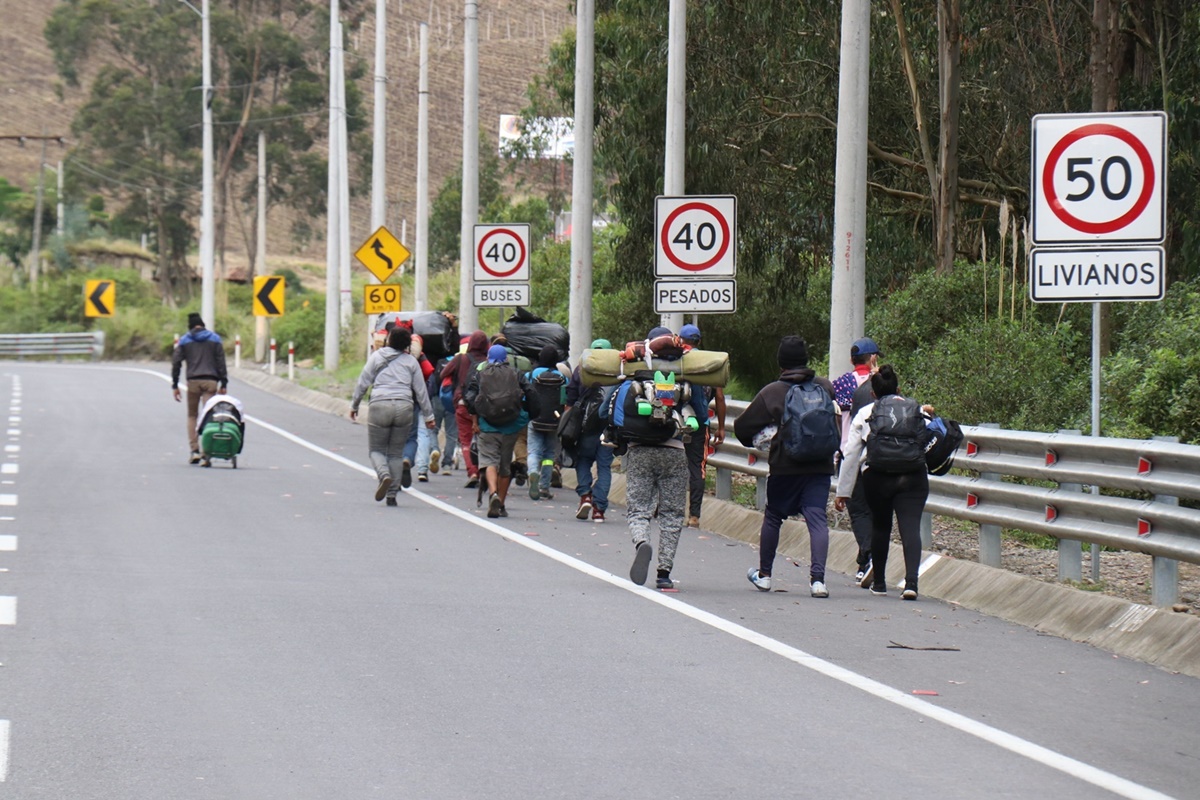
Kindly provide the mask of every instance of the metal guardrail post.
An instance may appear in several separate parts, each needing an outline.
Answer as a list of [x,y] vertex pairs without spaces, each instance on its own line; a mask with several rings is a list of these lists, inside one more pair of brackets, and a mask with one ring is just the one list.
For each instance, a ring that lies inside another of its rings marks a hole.
[[756,476],[756,506],[759,511],[764,511],[767,503],[767,476]]
[[721,500],[728,501],[732,499],[732,470],[717,466],[715,480],[715,496]]
[[932,548],[932,527],[933,515],[928,512],[923,512],[921,516],[920,525],[920,536],[923,549],[928,550]]
[[[1178,561],[1174,559],[1152,555],[1151,601],[1153,605],[1161,607],[1169,607],[1175,604],[1179,599],[1178,578]],[[1179,502],[1178,497],[1156,494],[1153,502],[1177,506]],[[1171,437],[1155,436],[1153,441],[1178,442],[1178,437]],[[1153,535],[1152,531],[1147,535]]]
[[[996,568],[1001,567],[1001,527],[995,524],[981,523],[979,527],[979,563]],[[1001,476],[997,473],[991,472],[984,472],[979,475],[981,481],[999,481]],[[985,423],[978,427],[999,429],[999,423]]]
[[[1077,540],[1058,538],[1058,577],[1060,581],[1082,581],[1082,542]],[[1076,483],[1059,483],[1059,490],[1065,492],[1083,492],[1083,484]],[[1077,429],[1059,429],[1059,434],[1081,435],[1081,431]],[[1091,546],[1098,552],[1098,545]]]

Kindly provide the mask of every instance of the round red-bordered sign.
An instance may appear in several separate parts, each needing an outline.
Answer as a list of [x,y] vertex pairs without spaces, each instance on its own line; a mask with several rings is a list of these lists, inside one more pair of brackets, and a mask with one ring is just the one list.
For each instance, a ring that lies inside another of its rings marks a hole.
[[[488,274],[497,278],[506,278],[518,272],[525,263],[527,254],[523,240],[515,231],[503,228],[499,228],[487,232],[481,239],[476,254],[477,264]],[[498,271],[489,267],[484,258],[484,249],[489,239],[498,235],[506,235],[514,239],[519,252],[514,266],[506,271]]]
[[[691,272],[702,272],[720,261],[728,251],[731,239],[729,223],[717,209],[708,203],[693,201],[681,205],[670,213],[662,226],[660,240],[663,251],[670,262],[678,268]],[[693,263],[682,260],[672,250],[672,242],[669,237],[671,225],[678,216],[687,211],[705,211],[716,219],[720,226],[722,239],[721,244],[714,256],[701,263]]]
[[[1112,124],[1098,123],[1083,126],[1068,133],[1057,142],[1048,155],[1042,174],[1042,186],[1043,194],[1051,210],[1059,220],[1074,230],[1089,234],[1104,234],[1113,233],[1122,229],[1139,218],[1151,201],[1156,181],[1153,159],[1144,144],[1130,131]],[[1068,147],[1087,136],[1113,136],[1127,145],[1134,151],[1142,168],[1143,184],[1141,192],[1131,208],[1116,218],[1108,221],[1090,222],[1078,218],[1067,210],[1058,196],[1054,186],[1054,174],[1059,160]]]

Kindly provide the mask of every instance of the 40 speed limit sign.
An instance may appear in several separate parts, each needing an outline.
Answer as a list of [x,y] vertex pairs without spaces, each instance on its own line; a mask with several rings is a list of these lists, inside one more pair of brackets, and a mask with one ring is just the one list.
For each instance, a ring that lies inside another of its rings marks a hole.
[[479,282],[492,282],[503,281],[528,282],[530,278],[529,257],[530,224],[478,224],[474,226],[474,281]]
[[1034,245],[1096,245],[1162,242],[1165,236],[1166,188],[1166,115],[1161,111],[1105,114],[1050,114],[1034,116],[1032,126],[1031,177],[1032,215],[1031,238]]
[[657,197],[655,205],[655,276],[662,278],[708,278],[731,277],[736,274],[737,233],[736,228],[737,197],[731,196],[709,196]]

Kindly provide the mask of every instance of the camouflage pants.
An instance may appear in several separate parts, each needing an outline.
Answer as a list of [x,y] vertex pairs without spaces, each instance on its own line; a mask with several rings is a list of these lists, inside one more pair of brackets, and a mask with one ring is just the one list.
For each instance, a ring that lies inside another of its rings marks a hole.
[[626,475],[627,518],[633,543],[649,541],[651,520],[656,511],[660,530],[657,566],[659,570],[671,571],[683,523],[688,483],[688,470],[686,452],[681,448],[654,446],[632,446],[622,458]]

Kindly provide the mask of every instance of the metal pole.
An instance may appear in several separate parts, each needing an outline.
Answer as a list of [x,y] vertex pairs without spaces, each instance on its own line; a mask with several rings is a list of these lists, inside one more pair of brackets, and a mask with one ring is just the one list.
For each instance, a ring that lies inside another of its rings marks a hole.
[[[686,0],[670,0],[669,7],[666,122],[665,133],[664,196],[681,196],[685,194],[686,63]],[[663,325],[676,332],[683,326],[683,313],[662,314],[661,320]]]
[[338,170],[339,184],[339,240],[340,308],[340,324],[343,329],[348,329],[351,324],[353,309],[351,295],[351,250],[350,235],[348,143],[343,38],[343,27],[339,18],[338,25],[338,42],[337,61],[338,79],[336,87],[338,94],[338,148],[339,166]]
[[429,219],[429,105],[428,46],[429,30],[426,22],[419,25],[419,68],[416,214],[415,310],[426,310],[428,303],[428,241]]
[[212,79],[209,0],[203,0],[201,8],[203,65],[202,70],[202,209],[200,231],[200,257],[202,283],[201,292],[201,315],[207,325],[215,327],[214,246],[214,218],[213,197],[214,187],[212,98],[213,92]]
[[372,170],[371,230],[374,231],[385,224],[387,167],[386,158],[387,131],[386,124],[386,51],[387,29],[386,14],[387,0],[376,0],[376,26],[374,82],[374,124]]
[[836,161],[832,271],[829,374],[839,374],[850,368],[849,352],[852,342],[864,332],[865,289],[866,201],[870,19],[870,0],[843,0]]
[[593,253],[593,135],[594,83],[594,0],[576,0],[576,52],[574,120],[573,189],[572,195],[571,278],[569,308],[570,358],[574,363],[592,339]]
[[[1100,303],[1093,303],[1092,326],[1092,349],[1091,402],[1092,406],[1091,433],[1093,437],[1101,437],[1100,400],[1101,378],[1101,337],[1102,309]],[[1091,573],[1092,581],[1095,585],[1100,582],[1101,548],[1098,544],[1092,543]],[[1092,484],[1091,493],[1098,496],[1100,492],[1099,484]]]
[[340,358],[339,279],[338,245],[340,240],[339,228],[339,193],[340,182],[337,175],[336,143],[337,131],[336,59],[335,55],[339,45],[337,20],[339,15],[338,0],[331,0],[330,25],[328,167],[327,200],[327,235],[326,302],[324,352],[324,368],[328,373],[338,370]]
[[46,141],[44,128],[41,144],[41,154],[39,162],[38,177],[36,192],[34,223],[32,235],[32,248],[28,272],[31,289],[36,292],[39,278],[41,253],[41,234],[43,213],[45,160],[46,154]]
[[[259,275],[268,275],[266,264],[266,239],[267,235],[266,220],[266,209],[268,198],[266,176],[266,131],[260,130],[258,138],[258,172],[257,225],[255,273]],[[255,317],[255,342],[254,347],[255,361],[261,363],[265,354],[267,330],[267,319],[263,317]]]
[[464,12],[464,47],[462,187],[461,198],[459,327],[461,331],[470,332],[478,328],[478,311],[474,305],[473,291],[474,279],[473,228],[477,221],[479,197],[478,156],[479,145],[478,116],[479,109],[478,40],[478,3],[474,0],[466,0]]
[[60,238],[64,236],[65,232],[65,203],[63,195],[64,189],[64,182],[63,163],[60,159],[57,164],[57,194],[56,217],[56,233]]

